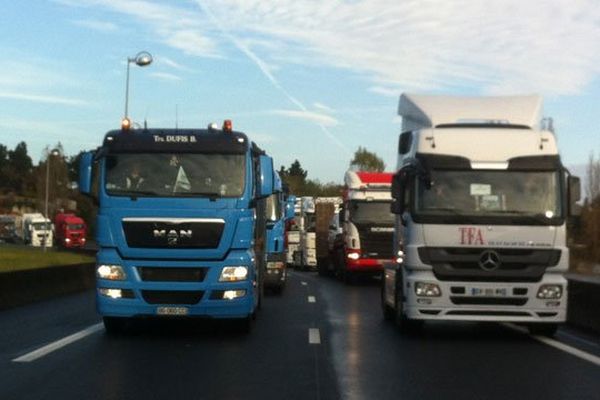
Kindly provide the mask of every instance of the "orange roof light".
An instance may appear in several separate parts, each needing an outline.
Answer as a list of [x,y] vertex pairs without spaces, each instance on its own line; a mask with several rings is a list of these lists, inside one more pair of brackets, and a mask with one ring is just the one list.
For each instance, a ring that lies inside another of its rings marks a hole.
[[126,117],[121,120],[121,129],[124,131],[128,131],[131,127],[131,120],[128,118]]
[[224,120],[222,131],[223,130],[225,132],[232,132],[232,121],[228,119]]

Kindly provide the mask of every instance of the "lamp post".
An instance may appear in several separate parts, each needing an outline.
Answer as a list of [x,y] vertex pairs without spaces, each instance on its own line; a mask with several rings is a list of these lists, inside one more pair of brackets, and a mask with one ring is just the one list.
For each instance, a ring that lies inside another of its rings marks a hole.
[[56,148],[50,151],[46,150],[46,171],[45,194],[45,225],[43,245],[43,250],[45,253],[47,248],[48,234],[48,223],[49,219],[48,212],[49,188],[49,169],[51,157],[59,155],[60,153]]
[[129,84],[130,64],[134,63],[139,66],[142,67],[146,66],[152,63],[153,59],[151,54],[145,51],[141,51],[133,57],[127,57],[126,78],[125,103],[124,117],[122,123],[122,127],[130,128],[131,122],[128,117],[128,110],[129,88]]

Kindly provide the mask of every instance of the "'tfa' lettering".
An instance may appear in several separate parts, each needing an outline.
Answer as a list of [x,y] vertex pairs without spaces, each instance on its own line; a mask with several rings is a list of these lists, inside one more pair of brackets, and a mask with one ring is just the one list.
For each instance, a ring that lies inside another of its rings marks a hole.
[[459,229],[461,238],[460,245],[485,245],[484,241],[483,236],[481,229],[472,227],[460,227]]

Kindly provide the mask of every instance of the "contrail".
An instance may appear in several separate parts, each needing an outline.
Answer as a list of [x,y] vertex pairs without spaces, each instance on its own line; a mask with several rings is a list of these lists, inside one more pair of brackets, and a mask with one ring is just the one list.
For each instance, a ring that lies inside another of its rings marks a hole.
[[[202,10],[227,39],[231,41],[235,46],[251,60],[253,61],[264,75],[271,83],[278,90],[291,102],[300,110],[305,112],[308,111],[307,107],[300,101],[288,92],[279,82],[271,72],[269,65],[266,63],[251,50],[244,43],[240,41],[233,35],[224,26],[202,1],[197,1]],[[331,132],[324,124],[316,123],[325,134],[332,141],[345,152],[349,155],[353,154],[346,145],[336,137]]]

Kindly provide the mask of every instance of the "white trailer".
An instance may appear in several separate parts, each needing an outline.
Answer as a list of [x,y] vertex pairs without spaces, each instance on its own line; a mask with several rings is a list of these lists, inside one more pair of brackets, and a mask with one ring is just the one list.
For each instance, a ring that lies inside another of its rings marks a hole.
[[397,170],[392,183],[393,211],[396,215],[394,246],[396,262],[386,264],[381,296],[384,317],[395,320],[401,327],[414,327],[424,320],[508,321],[526,323],[532,331],[551,334],[566,320],[567,298],[567,281],[563,275],[568,269],[569,251],[566,245],[566,219],[576,213],[580,190],[579,179],[570,175],[561,162],[554,133],[540,128],[542,101],[540,96],[484,97],[417,96],[404,94],[400,99],[398,112],[403,119],[402,132],[399,137]]

